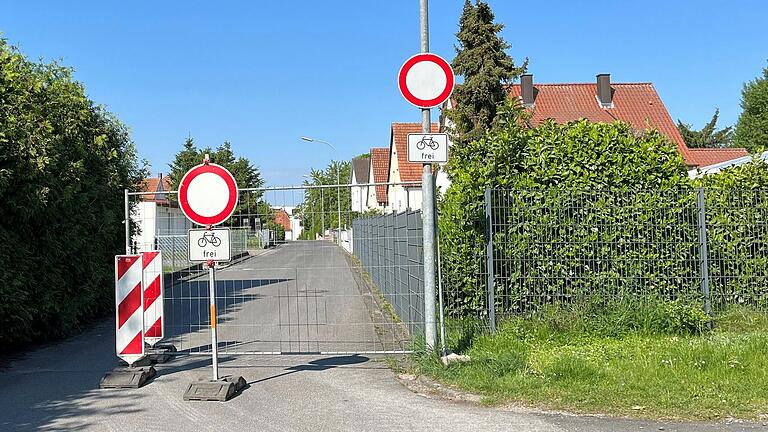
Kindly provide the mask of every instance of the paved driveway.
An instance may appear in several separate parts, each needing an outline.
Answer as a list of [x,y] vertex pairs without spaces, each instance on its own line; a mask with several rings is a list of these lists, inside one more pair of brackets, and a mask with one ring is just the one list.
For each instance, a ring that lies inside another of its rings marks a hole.
[[[218,274],[225,290],[233,290],[221,306],[223,324],[232,330],[222,340],[231,344],[220,358],[221,373],[242,375],[250,385],[243,393],[227,403],[182,401],[182,395],[189,382],[210,375],[210,358],[202,355],[183,355],[158,368],[159,375],[144,388],[133,390],[99,390],[99,379],[115,365],[113,320],[106,320],[73,339],[43,347],[4,362],[0,375],[0,430],[195,431],[242,430],[269,431],[381,431],[474,430],[507,431],[636,431],[644,430],[701,431],[768,430],[761,425],[733,424],[676,424],[565,416],[492,408],[431,398],[413,393],[398,382],[379,357],[358,355],[328,356],[263,356],[232,354],[251,348],[285,351],[288,327],[279,325],[270,338],[244,325],[265,322],[270,316],[274,321],[281,290],[297,305],[296,313],[306,317],[313,291],[323,292],[331,307],[323,323],[335,323],[339,316],[348,316],[353,323],[371,325],[362,303],[337,301],[355,295],[349,273],[332,248],[301,245],[291,246],[310,250],[280,250],[246,260]],[[178,324],[175,337],[202,352],[208,340],[201,313],[189,305],[170,304]],[[360,334],[332,325],[316,333],[293,333],[307,347],[317,347],[336,338],[365,343]],[[312,267],[319,263],[336,269],[331,273],[310,272],[297,278],[295,269]],[[265,277],[259,273],[282,266],[295,274]],[[238,287],[236,281],[261,281],[267,279],[276,283],[247,282]],[[320,323],[319,318],[304,318],[310,323]],[[291,311],[279,308],[278,313]]]

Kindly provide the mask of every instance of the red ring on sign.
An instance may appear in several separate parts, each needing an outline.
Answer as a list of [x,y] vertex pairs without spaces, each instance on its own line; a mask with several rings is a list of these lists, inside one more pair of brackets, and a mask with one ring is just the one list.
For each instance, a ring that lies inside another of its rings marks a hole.
[[[416,106],[422,108],[430,108],[438,106],[447,100],[453,91],[455,80],[454,74],[450,65],[441,57],[435,54],[429,53],[420,53],[411,57],[404,63],[399,72],[398,77],[398,86],[403,96],[407,101]],[[435,98],[427,100],[421,99],[413,95],[406,86],[406,79],[408,72],[414,65],[424,61],[428,61],[436,64],[444,71],[446,78],[446,85],[442,92]]]
[[[180,207],[185,216],[193,222],[199,225],[217,225],[222,223],[228,219],[234,211],[238,202],[238,189],[233,175],[225,168],[216,164],[211,163],[196,166],[187,172],[182,179],[179,188],[179,201]],[[195,212],[190,206],[188,198],[188,190],[191,183],[196,177],[205,173],[212,173],[223,179],[227,185],[229,194],[227,203],[225,207],[219,214],[212,216],[202,216]]]

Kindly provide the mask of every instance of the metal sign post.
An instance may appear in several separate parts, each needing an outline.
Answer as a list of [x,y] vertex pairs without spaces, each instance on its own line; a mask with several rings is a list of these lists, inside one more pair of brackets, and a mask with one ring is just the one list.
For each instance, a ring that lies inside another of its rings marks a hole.
[[213,379],[209,381],[197,381],[190,384],[184,394],[184,400],[227,401],[245,387],[246,383],[242,377],[227,376],[220,378],[218,371],[218,345],[216,299],[215,262],[229,261],[231,257],[229,229],[214,229],[213,226],[225,222],[234,212],[238,202],[238,191],[236,181],[230,172],[224,167],[211,163],[206,155],[203,163],[189,170],[182,179],[179,189],[179,204],[182,211],[192,222],[206,227],[202,229],[193,229],[188,231],[189,251],[190,261],[207,262],[209,278],[209,299]]
[[420,0],[420,20],[421,52],[406,60],[398,74],[398,86],[403,96],[408,102],[422,109],[422,134],[418,137],[409,137],[409,141],[413,140],[413,152],[409,143],[409,160],[423,162],[422,181],[423,254],[424,258],[424,318],[426,347],[431,350],[436,347],[436,250],[435,174],[431,164],[447,159],[447,137],[432,132],[430,108],[439,106],[448,100],[453,90],[455,79],[453,71],[445,59],[429,52],[428,5],[428,0]]
[[[424,273],[424,290],[425,341],[428,350],[434,350],[436,346],[435,287],[436,276],[435,271],[435,218],[434,214],[435,204],[435,184],[431,164],[426,162],[423,166],[422,181],[422,194]],[[420,0],[420,18],[421,50],[424,54],[429,52],[428,7],[428,0]],[[428,134],[432,132],[431,127],[430,108],[422,108],[422,132]]]
[[215,280],[215,264],[213,260],[209,260],[207,264],[209,269],[209,289],[210,311],[210,322],[211,334],[212,356],[213,381],[217,381],[219,379],[218,372],[218,349],[216,305]]

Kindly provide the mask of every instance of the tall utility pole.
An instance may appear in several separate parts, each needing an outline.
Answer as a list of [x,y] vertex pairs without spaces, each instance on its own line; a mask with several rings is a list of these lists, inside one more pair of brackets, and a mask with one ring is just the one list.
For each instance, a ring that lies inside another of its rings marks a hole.
[[[433,350],[436,346],[435,285],[436,280],[435,243],[435,182],[431,164],[425,162],[423,166],[422,181],[422,207],[423,229],[424,279],[424,304],[425,338],[426,345],[428,350]],[[429,0],[420,0],[420,19],[421,53],[429,52],[428,1]],[[422,131],[427,134],[431,133],[431,114],[429,108],[422,108]]]

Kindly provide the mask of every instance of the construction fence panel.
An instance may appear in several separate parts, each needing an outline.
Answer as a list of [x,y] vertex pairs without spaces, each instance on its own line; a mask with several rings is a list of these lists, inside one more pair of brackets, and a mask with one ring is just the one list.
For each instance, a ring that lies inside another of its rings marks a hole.
[[[370,244],[353,229],[353,221],[362,217],[362,212],[351,212],[349,202],[353,185],[300,186],[240,189],[239,204],[233,214],[221,227],[229,228],[233,261],[217,264],[215,286],[219,350],[221,354],[370,354],[411,352],[412,331],[423,326],[423,315],[393,313],[388,301],[408,311],[407,301],[398,297],[409,296],[404,281],[412,281],[414,273],[421,272],[421,263],[394,255],[410,243],[403,218],[399,227],[391,225],[367,236],[375,243]],[[187,232],[192,226],[178,207],[176,191],[159,193],[128,193],[129,232],[126,244],[129,253],[153,250],[163,250],[165,343],[172,343],[181,353],[206,354],[211,353],[210,332],[209,284],[206,263],[189,262]],[[370,269],[363,268],[350,249],[366,246],[368,256],[376,256],[378,260]],[[394,287],[394,281],[401,281],[400,295],[391,291],[385,298],[376,286]]]

